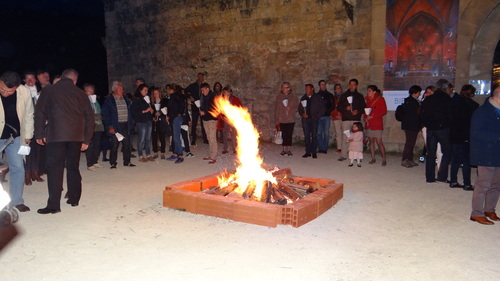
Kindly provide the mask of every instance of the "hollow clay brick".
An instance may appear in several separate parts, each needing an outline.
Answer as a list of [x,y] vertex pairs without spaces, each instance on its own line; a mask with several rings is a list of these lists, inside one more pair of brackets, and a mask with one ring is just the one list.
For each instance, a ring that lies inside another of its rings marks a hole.
[[246,200],[243,199],[238,201],[233,204],[233,220],[265,226],[276,227],[280,220],[281,210],[281,206],[279,205],[270,204]]

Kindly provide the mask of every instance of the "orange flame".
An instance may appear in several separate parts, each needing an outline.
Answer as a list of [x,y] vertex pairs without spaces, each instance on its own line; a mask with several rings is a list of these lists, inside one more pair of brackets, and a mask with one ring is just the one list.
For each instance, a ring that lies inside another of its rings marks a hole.
[[225,114],[226,122],[233,126],[236,130],[237,148],[236,146],[237,158],[237,165],[236,172],[231,175],[224,174],[218,177],[219,182],[219,186],[226,186],[233,182],[237,183],[238,188],[234,191],[243,194],[249,188],[255,187],[253,194],[259,201],[261,199],[262,191],[267,181],[278,184],[271,172],[267,171],[261,167],[263,161],[260,157],[258,148],[259,142],[259,134],[253,125],[252,120],[247,108],[234,106],[230,102],[227,97],[221,95],[216,97],[214,101],[215,105],[215,112],[209,112],[214,116],[221,114]]

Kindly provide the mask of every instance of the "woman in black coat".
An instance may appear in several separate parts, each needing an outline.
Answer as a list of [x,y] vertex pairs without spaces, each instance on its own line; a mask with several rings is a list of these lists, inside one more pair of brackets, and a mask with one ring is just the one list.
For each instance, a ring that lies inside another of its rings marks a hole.
[[418,134],[421,128],[421,124],[419,119],[420,109],[420,103],[418,99],[420,97],[422,89],[420,86],[415,85],[409,88],[409,96],[405,99],[403,107],[404,107],[404,112],[401,127],[405,132],[406,139],[402,157],[402,161],[401,165],[405,167],[410,168],[414,166],[418,166],[418,164],[413,161],[413,152]]

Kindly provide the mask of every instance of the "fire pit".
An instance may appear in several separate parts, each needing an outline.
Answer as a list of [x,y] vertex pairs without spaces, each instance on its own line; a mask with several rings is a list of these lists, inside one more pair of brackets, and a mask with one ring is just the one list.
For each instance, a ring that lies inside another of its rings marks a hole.
[[167,186],[163,194],[163,206],[183,210],[193,213],[201,214],[266,226],[275,227],[279,224],[290,225],[298,227],[316,218],[334,205],[343,195],[343,184],[336,184],[334,180],[292,176],[291,169],[268,171],[262,168],[262,160],[259,154],[259,134],[253,125],[250,114],[246,108],[232,106],[224,90],[222,95],[215,98],[215,111],[209,113],[216,117],[222,114],[228,125],[234,126],[237,133],[237,170],[231,173],[225,172]]
[[337,183],[333,180],[316,178],[291,176],[297,183],[302,180],[319,183],[322,187],[294,202],[283,205],[266,203],[240,198],[235,198],[203,193],[203,191],[218,185],[218,174],[213,174],[208,176],[167,186],[163,192],[163,206],[175,209],[242,222],[255,224],[264,226],[275,227],[279,224],[299,227],[316,218],[325,212],[337,203],[343,196],[343,184]]

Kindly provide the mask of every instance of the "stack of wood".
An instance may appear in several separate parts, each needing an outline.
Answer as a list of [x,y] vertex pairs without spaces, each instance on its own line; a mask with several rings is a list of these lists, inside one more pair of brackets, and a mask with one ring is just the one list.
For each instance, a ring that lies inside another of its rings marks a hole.
[[273,172],[273,176],[276,178],[277,184],[274,184],[268,181],[262,191],[262,195],[259,199],[254,196],[255,186],[253,185],[249,186],[243,193],[235,192],[238,186],[237,183],[231,183],[226,186],[215,186],[204,190],[203,193],[223,196],[235,198],[241,198],[273,204],[285,205],[296,201],[310,193],[311,193],[323,187],[319,183],[310,181],[302,180],[295,182],[290,169],[286,168]]

